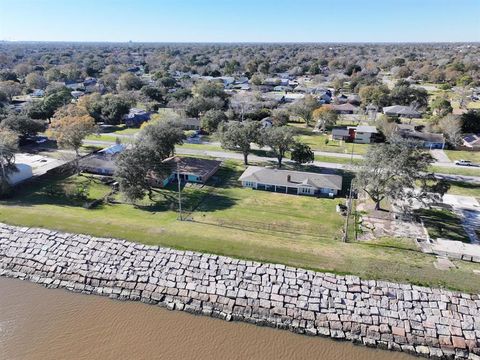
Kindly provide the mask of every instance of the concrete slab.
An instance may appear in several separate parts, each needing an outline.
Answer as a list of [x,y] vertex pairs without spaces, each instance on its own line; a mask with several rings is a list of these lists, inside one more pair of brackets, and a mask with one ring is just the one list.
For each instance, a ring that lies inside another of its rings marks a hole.
[[454,208],[469,210],[480,210],[480,205],[476,198],[471,196],[463,196],[457,195],[445,194],[443,197],[443,203],[451,206]]
[[472,244],[464,243],[463,242],[444,239],[438,239],[430,241],[430,248],[433,253],[437,255],[451,258],[465,260],[467,261],[480,262],[480,245],[476,244]]
[[436,161],[440,163],[446,163],[450,164],[451,162],[451,161],[443,150],[439,149],[431,149],[430,152]]
[[456,268],[456,266],[446,257],[437,257],[437,259],[434,264],[435,267],[440,270],[448,270],[452,268]]

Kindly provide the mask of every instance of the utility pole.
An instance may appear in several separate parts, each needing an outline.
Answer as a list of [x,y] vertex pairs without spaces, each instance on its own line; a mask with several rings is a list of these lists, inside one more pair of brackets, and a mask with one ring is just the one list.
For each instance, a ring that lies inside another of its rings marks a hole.
[[176,167],[178,186],[178,198],[179,216],[179,220],[182,221],[183,221],[182,214],[182,208],[181,189],[181,181],[180,177],[179,164],[178,159],[176,163]]
[[[351,211],[351,207],[352,201],[351,202],[352,196],[353,180],[352,178],[350,185],[349,193],[347,201],[347,213],[345,223],[343,238],[343,242],[347,242],[348,236],[348,229],[349,219]],[[353,162],[354,144],[355,144],[353,141],[352,146],[350,163],[353,167]]]

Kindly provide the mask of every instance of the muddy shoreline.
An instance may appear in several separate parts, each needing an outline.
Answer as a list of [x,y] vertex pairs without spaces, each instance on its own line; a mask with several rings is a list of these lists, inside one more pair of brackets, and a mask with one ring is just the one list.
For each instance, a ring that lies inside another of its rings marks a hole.
[[34,228],[23,228],[0,224],[0,275],[33,281],[51,288],[62,288],[78,292],[108,296],[115,299],[139,301],[202,315],[289,330],[297,333],[346,340],[372,347],[405,352],[426,357],[445,359],[480,359],[480,300],[478,295],[372,280],[364,280],[354,276],[341,276],[298,269],[276,264],[265,264],[226,257],[143,245],[116,239],[106,239]]

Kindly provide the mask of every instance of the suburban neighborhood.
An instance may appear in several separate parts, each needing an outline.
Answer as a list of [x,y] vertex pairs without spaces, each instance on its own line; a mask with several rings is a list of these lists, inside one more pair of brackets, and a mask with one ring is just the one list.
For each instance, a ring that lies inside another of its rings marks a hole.
[[[12,188],[7,191],[15,195],[17,189],[24,189],[46,174],[68,173],[70,167],[76,167],[74,177],[79,177],[79,172],[115,178],[118,158],[142,142],[141,136],[148,138],[147,130],[162,122],[156,131],[175,132],[166,149],[166,158],[158,157],[158,166],[166,166],[174,152],[182,154],[181,167],[193,168],[191,173],[181,172],[180,183],[196,182],[206,184],[227,159],[235,160],[237,152],[255,157],[254,166],[249,166],[238,180],[238,186],[295,194],[334,197],[341,195],[348,197],[349,182],[352,175],[371,149],[402,139],[416,147],[423,148],[434,157],[427,167],[439,179],[445,179],[451,188],[463,187],[465,176],[477,183],[479,156],[476,152],[475,124],[478,120],[475,79],[463,87],[465,96],[458,108],[460,115],[453,115],[453,104],[457,98],[458,85],[446,90],[446,83],[422,87],[422,81],[412,76],[395,80],[394,68],[381,70],[376,74],[380,85],[363,85],[352,91],[349,77],[326,62],[308,74],[270,73],[263,79],[261,73],[235,71],[229,75],[201,75],[193,71],[175,71],[159,75],[150,69],[147,73],[142,57],[156,51],[149,48],[125,53],[131,58],[114,89],[100,76],[72,77],[61,82],[63,65],[54,65],[48,71],[58,73],[50,85],[42,70],[34,70],[29,74],[19,71],[34,66],[20,63],[4,66],[3,75],[6,80],[1,83],[4,92],[13,95],[4,102],[4,129],[24,127],[19,146],[8,164],[13,170],[4,178]],[[68,130],[68,123],[57,130],[49,130],[48,123],[60,123],[60,116],[72,116],[80,122],[74,125],[86,129],[78,139],[65,139],[65,145],[58,141]],[[44,101],[58,98],[52,121],[42,124],[42,117],[47,116]],[[376,73],[371,70],[364,75],[360,65],[349,66],[347,70],[354,69],[355,82]],[[162,181],[148,181],[162,187],[172,182],[177,173],[172,172]],[[35,79],[43,88],[29,88],[22,76]],[[195,95],[181,103],[175,95],[187,91]],[[351,204],[362,202],[362,189],[354,189],[355,200]],[[437,98],[444,98],[440,111],[443,117],[435,115]],[[81,124],[80,115],[94,120],[91,124]],[[472,226],[459,217],[459,228]],[[388,95],[398,90],[405,98]],[[288,169],[281,169],[283,157]],[[211,157],[216,165],[206,165]],[[109,114],[106,106],[114,107]],[[304,144],[295,151],[296,144]],[[149,174],[155,169],[144,169]]]
[[[0,277],[24,279],[54,288],[160,305],[166,308],[353,342],[367,347],[437,359],[480,359],[480,45],[476,42],[337,43],[279,42],[268,43],[198,42],[36,42],[0,40]],[[350,358],[369,358],[377,353],[352,354]],[[388,358],[391,353],[384,351],[377,359]],[[244,354],[241,358],[268,358]],[[297,358],[318,358],[312,354]]]

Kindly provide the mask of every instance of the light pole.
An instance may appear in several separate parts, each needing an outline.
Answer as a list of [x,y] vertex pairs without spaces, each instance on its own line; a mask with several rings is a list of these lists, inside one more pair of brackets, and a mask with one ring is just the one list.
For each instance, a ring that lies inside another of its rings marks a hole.
[[177,177],[178,187],[178,197],[179,215],[179,220],[182,221],[183,221],[182,214],[182,208],[181,189],[181,180],[180,178],[179,163],[177,159],[176,166]]

